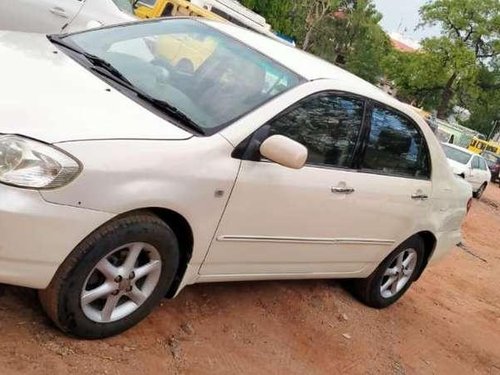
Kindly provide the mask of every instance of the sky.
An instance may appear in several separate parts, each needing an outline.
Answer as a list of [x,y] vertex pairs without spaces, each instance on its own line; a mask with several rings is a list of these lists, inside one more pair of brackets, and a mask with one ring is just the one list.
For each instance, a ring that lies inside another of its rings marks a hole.
[[439,28],[426,26],[415,30],[416,26],[420,23],[419,8],[428,1],[426,0],[374,0],[376,7],[383,16],[381,23],[382,27],[392,36],[400,36],[401,41],[407,41],[416,43],[427,37],[439,35]]

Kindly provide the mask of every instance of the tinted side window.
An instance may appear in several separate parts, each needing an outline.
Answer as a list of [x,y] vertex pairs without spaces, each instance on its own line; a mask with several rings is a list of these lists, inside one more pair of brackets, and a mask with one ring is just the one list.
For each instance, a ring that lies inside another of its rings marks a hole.
[[367,146],[364,157],[361,164],[362,169],[376,171],[385,174],[421,178],[430,178],[430,161],[427,146],[424,138],[417,128],[415,124],[405,117],[387,109],[374,106],[371,120],[371,127]]
[[270,122],[270,135],[279,134],[284,135],[306,146],[309,153],[307,164],[322,165],[340,167],[350,167],[359,132],[363,121],[364,105],[363,100],[329,94],[321,94],[309,98],[300,103],[296,108]]
[[471,167],[474,169],[479,169],[479,158],[476,156],[475,155],[472,161]]

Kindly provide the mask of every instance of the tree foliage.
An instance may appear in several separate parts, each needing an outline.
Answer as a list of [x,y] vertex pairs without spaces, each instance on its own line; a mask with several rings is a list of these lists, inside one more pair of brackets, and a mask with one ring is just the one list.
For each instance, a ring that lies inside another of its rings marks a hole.
[[466,106],[471,112],[471,116],[465,125],[475,129],[487,135],[491,132],[493,121],[500,120],[500,66],[494,64],[490,69],[483,67],[479,70],[475,89],[472,93],[472,97],[468,100]]
[[381,62],[390,49],[389,39],[380,26],[381,15],[376,10],[372,0],[243,0],[245,5],[265,16],[268,21],[276,31],[294,38],[299,47],[325,59],[343,66],[352,72],[371,82],[375,82],[383,74]]
[[500,2],[497,0],[435,0],[422,6],[420,12],[422,19],[422,25],[437,25],[441,26],[445,34],[450,40],[462,42],[467,48],[474,51],[476,58],[480,59],[497,56],[500,52],[500,42],[499,38],[500,28]]
[[438,117],[445,117],[455,102],[464,102],[465,97],[459,97],[452,101],[457,93],[466,93],[465,87],[474,87],[473,81],[481,67],[490,65],[492,61],[497,60],[500,53],[500,1],[496,0],[435,0],[421,7],[420,13],[423,21],[421,25],[439,25],[442,29],[445,36],[440,39],[447,39],[447,42],[434,52],[441,56],[448,67],[446,75],[447,79],[442,89],[440,102],[437,107]]
[[422,106],[430,110],[437,108],[441,105],[443,98],[443,93],[449,82],[453,80],[454,88],[469,85],[475,78],[477,71],[473,54],[461,44],[444,37],[432,38],[423,41],[421,51],[414,53],[409,53],[394,51],[383,61],[386,74],[395,84],[399,92],[399,96],[406,101],[418,106]]

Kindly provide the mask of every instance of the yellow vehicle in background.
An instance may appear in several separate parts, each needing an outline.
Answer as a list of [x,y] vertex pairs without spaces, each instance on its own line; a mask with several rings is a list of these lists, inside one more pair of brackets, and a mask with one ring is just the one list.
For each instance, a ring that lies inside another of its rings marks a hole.
[[208,19],[220,21],[226,21],[225,19],[208,10],[198,6],[186,0],[140,0],[134,2],[134,12],[136,16],[143,19],[147,19],[172,16],[189,16],[202,17]]
[[209,57],[211,56],[216,46],[216,42],[210,37],[198,40],[184,35],[173,35],[171,36],[163,36],[159,38],[154,47],[154,54],[163,57],[180,71],[191,74],[195,72],[205,61]]
[[[211,55],[215,48],[215,43],[209,38],[198,40],[191,38],[187,41],[184,36],[179,36],[172,35],[159,37],[153,47],[154,53],[166,59],[171,64],[186,73],[192,73]],[[134,3],[134,12],[137,17],[144,19],[149,19],[162,17],[177,16],[203,17],[204,18],[218,21],[227,22],[225,19],[217,15],[186,0],[139,0]]]
[[[186,39],[186,35],[174,35],[162,36],[150,44],[150,48],[155,55],[165,59],[180,71],[189,74],[196,72],[199,67],[211,56],[216,46],[214,41],[209,38],[204,38],[196,39],[192,38]],[[229,18],[225,18],[213,12],[215,7],[210,8],[210,10],[186,0],[137,0],[133,2],[134,13],[138,17],[144,19],[152,19],[162,17],[173,17],[177,16],[200,17],[211,20],[234,23],[255,31],[272,38],[281,40],[270,31],[261,26],[255,25],[252,27],[247,24],[240,22],[235,14],[240,14],[235,12],[232,17],[228,14],[224,13]],[[237,3],[240,7],[244,7],[241,4]]]
[[480,154],[485,151],[489,151],[498,155],[500,155],[500,144],[495,142],[490,142],[474,137],[467,149],[475,153]]

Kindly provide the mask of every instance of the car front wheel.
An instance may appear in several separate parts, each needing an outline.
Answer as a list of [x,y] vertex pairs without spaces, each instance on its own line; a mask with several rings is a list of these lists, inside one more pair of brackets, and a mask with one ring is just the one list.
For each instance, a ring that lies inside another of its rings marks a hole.
[[38,293],[44,309],[57,326],[64,331],[79,337],[91,339],[108,337],[120,333],[136,324],[146,317],[165,295],[173,280],[178,266],[179,254],[177,239],[171,229],[158,217],[145,212],[122,217],[114,220],[95,231],[74,250],[59,269],[48,288]]
[[376,308],[384,308],[396,302],[409,288],[417,275],[422,265],[425,254],[423,240],[419,237],[412,237],[401,245],[390,254],[368,278],[364,279],[355,280],[354,285],[354,293],[359,300],[369,306]]

